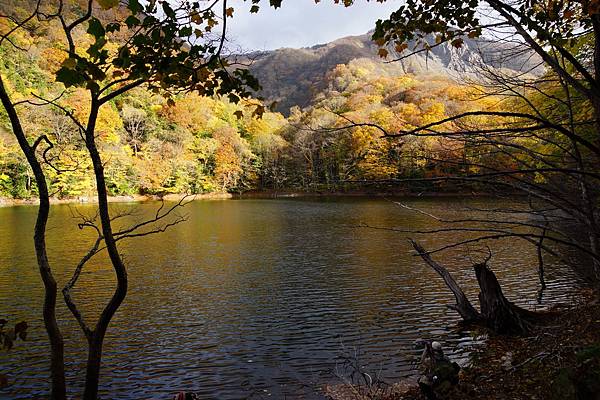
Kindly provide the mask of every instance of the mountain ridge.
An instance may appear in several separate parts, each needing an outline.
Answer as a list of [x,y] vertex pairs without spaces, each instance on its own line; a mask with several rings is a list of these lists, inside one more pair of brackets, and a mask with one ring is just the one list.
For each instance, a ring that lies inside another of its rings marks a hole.
[[538,59],[518,46],[511,46],[482,39],[465,39],[463,44],[459,49],[447,43],[433,47],[430,51],[411,55],[396,62],[387,62],[378,56],[379,47],[370,39],[371,32],[361,35],[349,36],[337,39],[331,42],[302,48],[286,48],[250,53],[249,58],[253,60],[249,68],[253,75],[258,78],[263,90],[257,93],[268,102],[276,102],[276,110],[288,116],[291,107],[297,106],[301,108],[309,106],[314,96],[326,86],[326,75],[339,64],[347,64],[354,60],[362,59],[375,64],[375,68],[383,74],[400,76],[405,74],[422,75],[446,75],[450,77],[472,73],[474,66],[483,64],[495,68],[538,74],[542,72]]

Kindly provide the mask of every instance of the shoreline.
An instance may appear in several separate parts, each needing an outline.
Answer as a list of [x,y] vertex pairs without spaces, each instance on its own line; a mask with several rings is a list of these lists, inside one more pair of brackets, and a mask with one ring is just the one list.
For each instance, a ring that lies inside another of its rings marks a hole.
[[[363,197],[380,198],[390,197],[395,198],[441,198],[464,197],[480,198],[492,196],[488,193],[432,192],[382,191],[315,191],[311,192],[299,191],[250,191],[239,193],[230,193],[222,192],[188,195],[191,200],[223,200],[264,199],[311,198],[359,198]],[[162,199],[166,201],[179,201],[187,194],[169,194],[164,196],[150,195],[136,195],[108,196],[108,203],[141,203],[149,201],[158,201]],[[50,205],[69,204],[98,204],[96,196],[78,196],[71,198],[50,198]],[[35,206],[39,204],[39,198],[19,199],[0,197],[0,207],[25,206]]]
[[[441,389],[440,398],[447,400],[485,400],[530,399],[562,400],[597,399],[600,392],[600,316],[600,301],[591,288],[580,292],[580,301],[572,304],[556,304],[549,309],[544,319],[534,326],[530,334],[522,336],[497,335],[489,334],[483,345],[475,347],[469,358],[469,363],[460,369],[458,383]],[[323,392],[333,400],[348,400],[377,398],[383,400],[427,400],[415,379],[408,378],[390,382],[386,386],[368,385],[366,381],[346,382],[325,386]],[[486,332],[485,328],[479,328],[480,333]]]
[[467,193],[455,192],[421,192],[399,191],[362,191],[358,190],[354,191],[314,191],[310,192],[298,191],[284,191],[249,191],[241,193],[236,193],[231,196],[235,199],[273,199],[286,198],[341,197],[378,197],[383,198],[387,197],[410,198],[416,198],[421,197],[425,198],[464,197],[487,197],[492,195],[488,193],[479,193],[471,192]]
[[[132,195],[128,196],[108,196],[108,203],[140,203],[150,201],[159,201],[161,197],[153,195]],[[56,198],[50,198],[50,205],[69,204],[98,204],[97,198],[92,196],[79,196],[77,197],[60,199]],[[35,198],[25,199],[16,199],[0,197],[0,207],[24,206],[34,206],[39,205],[39,199]],[[207,194],[202,194],[190,195],[190,200],[220,200],[233,198],[233,195],[229,193],[211,193]],[[166,201],[180,201],[186,194],[169,194],[162,197]]]

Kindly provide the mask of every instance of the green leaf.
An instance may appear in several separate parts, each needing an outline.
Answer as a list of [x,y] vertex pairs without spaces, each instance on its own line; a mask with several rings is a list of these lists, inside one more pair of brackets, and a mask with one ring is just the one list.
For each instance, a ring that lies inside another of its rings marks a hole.
[[143,11],[143,7],[139,2],[138,0],[129,0],[128,7],[132,12],[134,15]]
[[125,23],[129,28],[131,28],[140,24],[141,21],[136,17],[132,15],[130,15],[130,16],[126,18]]
[[56,81],[64,84],[66,88],[73,86],[79,86],[85,82],[83,76],[74,70],[63,67],[57,71],[56,76]]
[[106,33],[104,28],[101,22],[96,18],[91,18],[89,22],[87,33],[93,36],[97,39],[103,37]]
[[179,32],[179,36],[183,38],[191,36],[193,32],[193,30],[191,26],[184,26],[186,27],[182,27]]
[[126,47],[124,46],[118,50],[118,55],[113,61],[113,65],[114,65],[119,68],[127,68],[131,65],[131,61],[130,56],[131,58],[130,50]]
[[90,74],[93,80],[100,81],[105,80],[106,76],[105,72],[101,68],[94,64],[89,64],[86,71],[89,75]]
[[120,31],[121,25],[118,23],[109,23],[106,27],[106,31],[110,33],[111,32],[115,32]]
[[166,15],[166,16],[172,19],[174,19],[176,18],[176,14],[175,12],[167,2],[166,1],[162,3],[163,12],[164,11]]

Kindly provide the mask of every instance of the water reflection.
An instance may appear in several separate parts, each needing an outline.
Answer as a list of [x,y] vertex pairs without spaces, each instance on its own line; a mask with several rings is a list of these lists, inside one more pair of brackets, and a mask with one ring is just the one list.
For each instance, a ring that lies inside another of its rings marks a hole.
[[[435,337],[456,350],[455,357],[460,358],[472,342],[468,332],[455,331],[456,316],[443,306],[453,300],[440,279],[411,253],[405,234],[356,227],[362,224],[420,229],[432,227],[432,220],[380,199],[293,200],[198,201],[186,206],[190,221],[164,234],[133,240],[122,245],[130,276],[130,294],[108,331],[101,392],[106,398],[167,398],[181,388],[196,391],[209,398],[236,399],[259,393],[279,398],[303,393],[302,398],[314,397],[314,387],[332,379],[332,372],[343,347],[361,349],[364,364],[381,373],[384,379],[393,380],[413,373],[414,339]],[[31,240],[36,208],[30,207],[0,208],[0,314],[30,321],[32,341],[7,355],[0,355],[1,369],[10,371],[14,385],[0,394],[18,400],[47,394],[46,344],[40,316],[41,283],[36,270]],[[519,242],[493,243],[493,266],[505,288],[507,296],[526,306],[535,304],[537,285],[535,253]],[[49,241],[51,260],[60,282],[65,282],[74,265],[94,238],[88,233],[79,231],[68,206],[56,206],[52,214]],[[107,258],[97,257],[85,270],[75,294],[89,320],[100,311],[113,288],[114,280]],[[84,339],[63,305],[59,311],[67,342],[69,379],[75,394],[80,388],[83,372]],[[459,251],[446,253],[442,259],[471,296],[477,292],[469,260]],[[409,203],[445,217],[459,215],[465,199],[412,199]],[[572,276],[551,263],[547,265],[548,297],[561,292]],[[421,238],[430,249],[459,238],[455,233]],[[471,206],[487,205],[488,199],[469,200]],[[142,213],[151,211],[157,204],[139,205]],[[78,206],[81,212],[93,212],[93,206]],[[81,296],[92,291],[97,297]]]

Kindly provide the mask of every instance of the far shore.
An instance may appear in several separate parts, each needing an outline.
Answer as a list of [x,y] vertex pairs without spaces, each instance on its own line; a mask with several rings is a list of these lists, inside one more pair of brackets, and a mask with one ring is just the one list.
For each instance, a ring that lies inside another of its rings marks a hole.
[[[251,191],[236,193],[219,192],[189,195],[183,194],[170,194],[162,196],[154,195],[134,195],[108,196],[109,203],[137,203],[162,200],[173,202],[181,200],[184,196],[188,196],[190,200],[215,200],[238,199],[274,199],[297,198],[342,197],[407,197],[414,198],[421,197],[425,198],[438,197],[486,197],[491,195],[487,193],[478,193],[472,192],[468,193],[452,192],[421,192],[399,191],[365,191],[361,190],[339,191],[284,191]],[[97,204],[97,198],[93,196],[78,196],[70,198],[50,198],[50,204]],[[0,207],[7,207],[23,205],[38,205],[40,200],[36,198],[22,199],[0,197]]]
[[[180,201],[186,194],[169,194],[164,196],[146,195],[108,196],[109,203],[120,203],[141,202],[162,200],[169,201]],[[50,204],[94,204],[98,203],[97,197],[89,196],[80,196],[71,198],[50,198]],[[6,207],[22,205],[38,205],[40,200],[36,198],[24,199],[16,199],[0,197],[0,207]],[[229,199],[234,196],[229,193],[209,193],[205,194],[188,195],[190,200],[214,200]]]
[[443,191],[437,192],[421,191],[421,192],[405,190],[382,190],[378,191],[360,190],[336,190],[329,191],[325,190],[319,191],[301,191],[285,190],[279,191],[269,190],[267,191],[248,191],[240,193],[234,193],[231,198],[238,199],[262,199],[285,198],[322,197],[399,197],[414,198],[421,197],[425,198],[438,197],[488,197],[492,194],[481,192],[463,192]]

